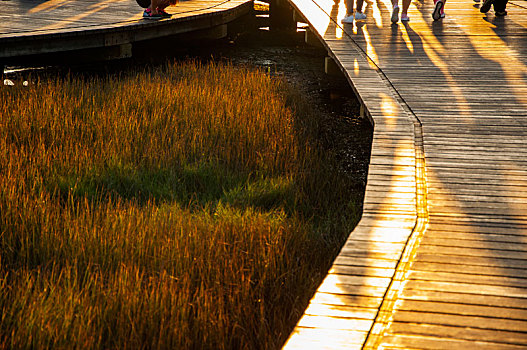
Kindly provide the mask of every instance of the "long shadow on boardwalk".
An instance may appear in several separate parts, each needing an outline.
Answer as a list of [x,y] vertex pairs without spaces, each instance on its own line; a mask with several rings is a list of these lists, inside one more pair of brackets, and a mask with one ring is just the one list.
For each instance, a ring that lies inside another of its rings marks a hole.
[[[389,2],[367,3],[368,21],[343,28],[378,66],[403,102],[422,123],[428,190],[429,225],[414,256],[411,267],[406,273],[404,285],[389,317],[389,325],[382,331],[379,346],[408,348],[445,348],[474,346],[474,340],[483,348],[521,348],[527,345],[527,239],[524,233],[527,226],[527,164],[525,160],[527,108],[527,76],[526,53],[527,28],[526,9],[513,3],[509,4],[509,17],[501,18],[482,14],[465,2],[449,1],[446,8],[447,16],[443,21],[433,23],[430,16],[433,4],[428,2],[414,2],[410,9],[411,23],[390,25]],[[319,339],[320,343],[328,345],[334,340]],[[352,305],[353,301],[345,301],[342,297],[342,305]],[[333,6],[332,16],[337,17],[338,11]],[[312,323],[306,327],[325,327]],[[334,284],[346,282],[344,277]],[[341,317],[337,310],[332,316]]]

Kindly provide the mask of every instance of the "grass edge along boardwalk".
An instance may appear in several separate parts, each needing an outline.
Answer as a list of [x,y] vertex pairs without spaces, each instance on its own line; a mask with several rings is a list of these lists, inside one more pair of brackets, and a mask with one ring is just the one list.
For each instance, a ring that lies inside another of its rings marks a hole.
[[390,24],[391,6],[388,1],[365,2],[366,21],[343,25],[339,23],[345,12],[344,4],[320,0],[290,0],[293,7],[306,19],[315,35],[319,37],[362,101],[374,125],[374,137],[362,220],[352,233],[284,347],[288,349],[323,348],[369,349],[388,348],[413,349],[494,348],[519,349],[527,347],[527,210],[527,181],[525,141],[527,130],[527,10],[526,1],[510,1],[506,18],[480,14],[477,6],[467,1],[447,1],[445,19],[434,23],[431,17],[433,5],[431,1],[411,3],[409,23]]

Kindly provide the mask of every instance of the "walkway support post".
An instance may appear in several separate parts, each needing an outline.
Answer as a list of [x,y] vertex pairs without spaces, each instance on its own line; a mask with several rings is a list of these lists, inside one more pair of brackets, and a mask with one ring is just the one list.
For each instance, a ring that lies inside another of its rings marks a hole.
[[324,61],[325,65],[325,73],[330,76],[341,76],[342,72],[337,64],[332,57],[328,56],[326,56]]
[[311,46],[322,48],[324,47],[322,43],[318,37],[316,35],[311,28],[307,28],[305,32],[305,43]]

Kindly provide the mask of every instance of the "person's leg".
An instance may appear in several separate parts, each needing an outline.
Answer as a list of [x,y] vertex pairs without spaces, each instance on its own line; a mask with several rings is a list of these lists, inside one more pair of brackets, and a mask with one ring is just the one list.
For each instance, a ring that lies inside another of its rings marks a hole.
[[434,0],[435,6],[432,14],[432,18],[436,21],[444,17],[444,5],[446,0]]
[[392,11],[391,22],[393,23],[397,23],[399,19],[399,11],[398,0],[392,0],[392,7],[393,7]]
[[494,0],[484,0],[481,6],[480,7],[480,11],[481,13],[485,13],[489,11],[491,7],[494,2]]
[[354,2],[354,1],[355,0],[345,0],[346,10],[346,14],[344,18],[342,19],[342,23],[353,23]]
[[158,14],[158,12],[157,10],[159,6],[159,0],[151,0],[151,4],[150,9],[153,14]]
[[168,0],[157,0],[157,8],[163,10],[170,5],[171,5],[171,2]]
[[356,7],[355,19],[359,20],[366,19],[366,15],[363,12],[363,8],[362,10],[364,0],[357,0]]
[[495,0],[495,1],[493,4],[494,10],[496,15],[499,16],[503,16],[507,14],[506,10],[506,6],[508,2],[508,0]]
[[356,11],[358,11],[362,13],[362,9],[364,1],[365,0],[357,0],[356,7]]
[[148,11],[150,11],[150,18],[156,18],[154,19],[165,18],[170,18],[172,15],[166,12],[164,9],[169,6],[172,1],[175,5],[176,1],[174,0],[173,1],[167,0],[151,0],[151,5]]
[[401,16],[401,20],[404,21],[408,21],[409,19],[407,12],[409,8],[411,1],[412,0],[403,0],[402,4],[403,6]]

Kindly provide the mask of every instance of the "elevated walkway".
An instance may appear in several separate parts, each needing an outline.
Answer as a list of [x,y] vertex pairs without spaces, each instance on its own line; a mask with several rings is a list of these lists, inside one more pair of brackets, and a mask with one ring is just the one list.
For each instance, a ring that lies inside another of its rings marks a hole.
[[142,18],[142,10],[134,0],[49,0],[45,1],[23,0],[5,0],[1,2],[2,13],[0,17],[0,63],[4,62],[16,63],[21,56],[48,54],[60,54],[65,56],[75,50],[104,49],[103,54],[110,58],[123,58],[132,56],[132,45],[142,41],[181,34],[192,35],[202,33],[213,38],[220,38],[227,35],[227,25],[239,18],[253,11],[253,2],[249,0],[183,0],[176,6],[168,7],[167,11],[173,14],[172,18],[156,21]]
[[435,23],[432,19],[433,1],[413,1],[409,11],[411,22],[391,25],[391,3],[385,0],[365,1],[366,21],[342,25],[339,20],[345,15],[344,3],[330,0],[289,0],[297,15],[307,21],[313,34],[321,40],[332,59],[350,81],[374,125],[374,137],[362,219],[347,241],[284,348],[411,349],[527,349],[527,5],[526,1],[510,1],[507,7],[509,15],[504,18],[495,17],[492,10],[486,15],[479,13],[479,2],[451,0],[446,3],[446,18]]

